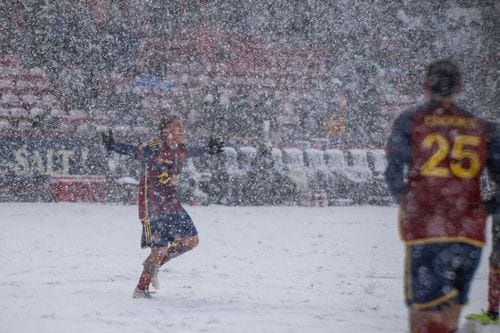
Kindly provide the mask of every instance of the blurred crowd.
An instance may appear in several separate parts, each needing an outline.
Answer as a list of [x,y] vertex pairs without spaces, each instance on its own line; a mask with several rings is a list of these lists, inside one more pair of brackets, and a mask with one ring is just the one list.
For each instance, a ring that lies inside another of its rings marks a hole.
[[246,145],[264,139],[277,146],[289,146],[293,143],[319,141],[332,145],[381,146],[385,141],[389,125],[398,113],[421,97],[421,78],[417,75],[425,64],[438,57],[451,57],[463,66],[466,86],[463,102],[486,118],[497,118],[498,95],[495,91],[498,79],[495,73],[498,22],[494,13],[498,8],[494,1],[411,2],[402,4],[374,2],[369,5],[347,0],[331,2],[313,1],[242,2],[238,1],[179,1],[99,0],[77,1],[5,0],[0,6],[0,57],[16,55],[27,69],[39,68],[45,73],[64,114],[78,111],[92,119],[96,113],[104,115],[112,126],[137,135],[150,135],[156,131],[155,124],[164,113],[177,113],[185,118],[191,140],[200,140],[214,134],[235,145]]

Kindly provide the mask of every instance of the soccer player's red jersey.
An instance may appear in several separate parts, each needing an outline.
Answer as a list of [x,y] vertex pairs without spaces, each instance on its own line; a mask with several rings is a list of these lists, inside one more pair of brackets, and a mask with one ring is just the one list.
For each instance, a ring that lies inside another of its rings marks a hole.
[[[400,135],[396,134],[402,140],[392,140],[393,147],[389,146],[388,154],[391,154],[391,149],[402,151],[408,150],[408,162],[407,181],[401,194],[400,228],[403,240],[409,243],[458,241],[480,246],[485,244],[485,225],[487,217],[487,211],[480,198],[480,174],[486,162],[491,129],[487,122],[453,105],[445,109],[441,104],[433,102],[406,112],[399,123],[402,131]],[[396,121],[394,131],[398,130]],[[404,145],[398,147],[393,145]]]
[[154,219],[163,216],[185,212],[177,195],[177,179],[188,157],[194,157],[202,155],[206,150],[202,147],[186,147],[183,143],[174,148],[169,147],[166,143],[161,140],[152,140],[144,144],[137,146],[124,143],[116,143],[115,147],[115,151],[121,154],[133,156],[142,163],[142,168],[139,186],[139,195],[138,199],[139,213],[140,220]]
[[139,195],[138,199],[139,213],[139,218],[142,220],[163,215],[174,214],[183,210],[179,199],[177,196],[177,190],[176,185],[178,176],[185,162],[187,155],[187,149],[183,144],[173,149],[159,140],[149,141],[146,145],[139,146],[136,153],[136,159],[144,163],[144,168],[139,185]]

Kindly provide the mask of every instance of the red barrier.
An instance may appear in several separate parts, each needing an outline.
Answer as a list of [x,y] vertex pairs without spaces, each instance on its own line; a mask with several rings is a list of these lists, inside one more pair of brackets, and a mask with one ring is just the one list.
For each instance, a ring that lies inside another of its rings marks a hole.
[[104,202],[106,195],[106,181],[104,177],[100,176],[89,176],[74,175],[70,176],[55,176],[51,177],[50,186],[52,197],[55,202]]

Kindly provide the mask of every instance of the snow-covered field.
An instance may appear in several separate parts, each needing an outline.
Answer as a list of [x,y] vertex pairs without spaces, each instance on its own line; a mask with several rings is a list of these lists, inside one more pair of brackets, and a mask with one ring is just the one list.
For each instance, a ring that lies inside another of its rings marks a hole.
[[[139,248],[140,226],[134,206],[83,204],[0,203],[0,332],[67,332],[71,333],[106,332],[128,333],[157,332],[405,332],[407,328],[402,286],[403,260],[403,246],[399,239],[396,217],[397,207],[341,207],[319,208],[287,207],[187,207],[200,233],[200,246],[193,251],[170,262],[160,274],[161,288],[152,300],[133,299],[131,295],[148,252]],[[475,312],[486,305],[487,266],[488,246],[485,251],[471,294],[471,302],[463,312]]]

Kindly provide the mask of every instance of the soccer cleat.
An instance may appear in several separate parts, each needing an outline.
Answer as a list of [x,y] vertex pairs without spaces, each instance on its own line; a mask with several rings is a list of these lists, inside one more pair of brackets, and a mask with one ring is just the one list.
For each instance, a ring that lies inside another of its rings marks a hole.
[[496,325],[500,324],[500,320],[497,315],[495,320],[494,316],[483,310],[481,310],[481,313],[477,314],[470,314],[464,317],[467,319],[473,320],[478,322],[483,325],[498,324]]
[[133,298],[152,298],[151,293],[149,291],[145,290],[141,290],[137,288],[136,287],[133,293]]

